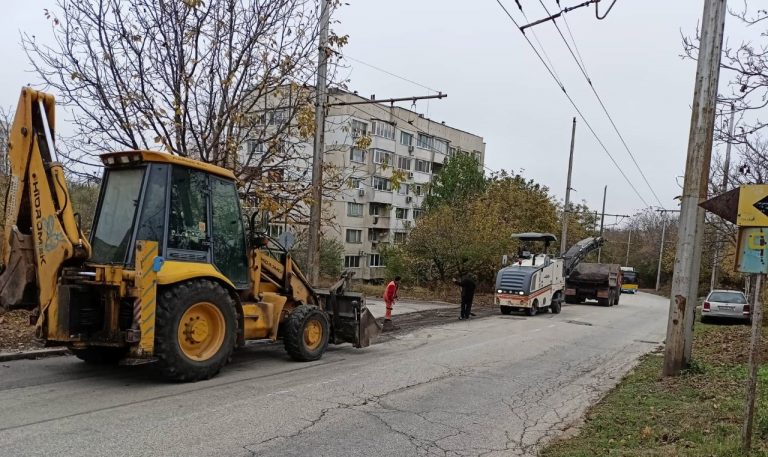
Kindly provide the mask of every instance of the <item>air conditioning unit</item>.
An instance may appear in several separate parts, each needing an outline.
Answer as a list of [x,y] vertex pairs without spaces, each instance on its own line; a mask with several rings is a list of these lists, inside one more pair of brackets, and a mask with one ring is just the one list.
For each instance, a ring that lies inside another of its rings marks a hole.
[[409,172],[408,175],[408,179],[412,179],[414,178],[414,174],[413,172]]
[[361,188],[359,188],[358,191],[358,195],[362,197],[363,196],[365,195],[365,189]]
[[366,256],[366,255],[365,251],[361,250],[358,253],[359,256]]
[[414,151],[414,147],[415,146],[411,145],[409,147],[408,145],[408,150],[409,154],[411,154],[412,155]]
[[412,201],[412,197],[410,196],[406,196],[406,203],[411,203]]

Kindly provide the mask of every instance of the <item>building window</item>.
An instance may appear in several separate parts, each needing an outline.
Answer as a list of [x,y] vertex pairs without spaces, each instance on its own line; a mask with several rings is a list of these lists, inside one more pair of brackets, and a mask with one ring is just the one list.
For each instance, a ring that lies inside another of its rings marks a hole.
[[401,170],[408,170],[408,172],[411,168],[411,159],[406,157],[398,157],[397,164],[397,168]]
[[444,154],[447,154],[448,150],[448,142],[445,140],[437,138],[433,138],[433,147],[436,152]]
[[362,183],[363,179],[361,178],[349,177],[347,183],[348,188],[353,189],[363,188],[362,187]]
[[406,208],[396,208],[395,213],[396,219],[407,219],[408,217],[408,209]]
[[383,259],[382,259],[380,254],[371,254],[369,257],[369,266],[372,267],[382,267],[384,266]]
[[420,133],[418,134],[417,143],[417,147],[424,149],[432,149],[433,145],[433,137],[429,136],[425,134]]
[[348,229],[346,231],[346,242],[349,243],[355,243],[357,244],[362,243],[362,230]]
[[401,195],[408,195],[409,191],[409,185],[404,183],[401,183],[398,189],[398,194]]
[[378,149],[373,149],[373,163],[378,164],[392,164],[392,153],[390,152]]
[[366,151],[362,149],[358,148],[352,147],[350,151],[350,161],[355,162],[361,163],[365,163],[365,161]]
[[276,125],[280,126],[286,124],[288,119],[288,114],[286,110],[280,109],[278,110],[270,111],[268,116],[270,125]]
[[407,239],[407,233],[405,232],[395,232],[394,235],[394,243],[397,244],[402,244],[406,243]]
[[449,156],[452,158],[456,156],[457,152],[457,148],[455,147],[450,147],[449,150]]
[[361,121],[355,120],[351,120],[351,128],[352,136],[356,138],[356,137],[365,136],[367,135],[367,123]]
[[406,132],[402,131],[400,137],[400,143],[407,146],[412,146],[413,144],[413,134]]
[[415,187],[414,192],[416,196],[421,196],[422,194],[422,186],[420,185],[415,185]]
[[248,139],[246,142],[246,149],[249,156],[264,154],[266,151],[265,143],[257,139]]
[[428,173],[430,172],[430,164],[428,161],[420,160],[415,160],[415,171],[419,172]]
[[373,135],[374,135],[389,139],[394,140],[395,136],[395,130],[394,126],[386,122],[382,121],[372,121],[372,131]]
[[363,204],[357,203],[348,202],[347,205],[347,215],[351,217],[362,217],[363,215]]
[[369,206],[369,215],[377,216],[381,216],[384,215],[385,211],[384,205],[382,204],[371,203]]
[[372,185],[373,189],[381,191],[391,191],[391,181],[388,179],[376,176],[372,176]]
[[278,238],[284,231],[284,226],[282,225],[270,224],[269,227],[269,233],[272,238]]
[[413,211],[413,216],[414,220],[417,220],[423,217],[423,210],[421,209],[414,208]]
[[344,261],[344,267],[347,268],[359,268],[360,266],[360,256],[345,256]]

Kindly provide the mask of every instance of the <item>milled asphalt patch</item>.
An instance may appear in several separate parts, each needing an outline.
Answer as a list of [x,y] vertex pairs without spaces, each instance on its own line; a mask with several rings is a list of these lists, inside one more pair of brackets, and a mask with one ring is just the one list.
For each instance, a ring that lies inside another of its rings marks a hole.
[[28,359],[36,359],[45,357],[66,355],[70,353],[66,347],[57,347],[55,348],[51,348],[37,349],[25,351],[13,352],[0,352],[0,362]]

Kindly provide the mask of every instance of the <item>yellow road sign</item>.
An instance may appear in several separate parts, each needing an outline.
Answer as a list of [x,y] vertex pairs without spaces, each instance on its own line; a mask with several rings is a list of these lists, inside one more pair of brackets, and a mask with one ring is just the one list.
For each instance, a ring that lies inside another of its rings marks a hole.
[[764,184],[759,184],[755,185],[747,185],[741,186],[740,190],[738,208],[737,225],[741,227],[768,227],[768,185]]

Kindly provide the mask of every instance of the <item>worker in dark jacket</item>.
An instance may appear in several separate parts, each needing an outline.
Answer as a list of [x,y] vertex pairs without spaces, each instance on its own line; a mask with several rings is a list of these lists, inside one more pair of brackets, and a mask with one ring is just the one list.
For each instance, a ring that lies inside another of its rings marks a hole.
[[469,319],[471,315],[475,315],[471,311],[472,304],[476,285],[474,279],[468,274],[464,274],[459,281],[454,278],[452,282],[461,287],[461,303],[460,320]]

